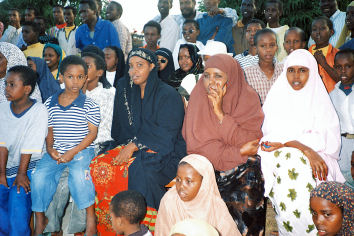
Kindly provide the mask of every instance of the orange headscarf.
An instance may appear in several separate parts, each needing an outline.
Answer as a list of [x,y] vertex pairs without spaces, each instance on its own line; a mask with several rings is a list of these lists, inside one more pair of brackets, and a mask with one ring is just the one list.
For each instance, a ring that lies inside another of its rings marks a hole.
[[182,132],[186,142],[188,154],[196,153],[207,157],[211,162],[215,169],[224,171],[232,169],[241,164],[245,163],[248,157],[240,155],[240,150],[241,146],[248,142],[262,137],[261,127],[264,117],[261,107],[259,96],[247,83],[244,77],[244,74],[238,62],[229,55],[218,54],[209,58],[206,64],[206,69],[211,68],[217,68],[227,74],[228,79],[227,84],[227,90],[223,100],[223,110],[225,115],[221,125],[214,112],[212,105],[207,96],[207,93],[203,83],[203,75],[191,93],[189,104],[186,111]]

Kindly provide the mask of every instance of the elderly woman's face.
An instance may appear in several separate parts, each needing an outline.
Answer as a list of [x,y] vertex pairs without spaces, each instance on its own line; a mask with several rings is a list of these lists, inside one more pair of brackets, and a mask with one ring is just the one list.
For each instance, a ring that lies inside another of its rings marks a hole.
[[309,76],[309,70],[307,67],[303,66],[291,66],[287,68],[287,74],[286,72],[287,79],[291,87],[295,90],[301,90],[306,84],[308,80]]
[[1,78],[5,77],[7,68],[7,60],[5,56],[0,52],[0,78]]
[[228,78],[226,73],[217,68],[208,68],[204,71],[203,76],[203,83],[207,93],[210,94],[216,93],[221,89],[226,89],[226,85]]
[[150,72],[155,66],[155,65],[137,56],[132,56],[129,60],[129,75],[133,82],[137,85],[141,86],[145,86]]

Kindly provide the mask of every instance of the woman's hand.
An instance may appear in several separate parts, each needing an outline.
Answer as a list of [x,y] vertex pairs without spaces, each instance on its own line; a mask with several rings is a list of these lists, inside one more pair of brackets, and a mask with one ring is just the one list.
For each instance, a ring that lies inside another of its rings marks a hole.
[[13,186],[17,186],[17,193],[20,193],[20,187],[23,187],[26,193],[30,192],[30,182],[26,173],[17,173],[17,175],[13,184]]
[[326,181],[327,179],[328,172],[328,168],[325,162],[322,158],[318,153],[311,149],[307,149],[303,151],[303,152],[308,159],[309,159],[311,167],[313,172],[313,176],[321,181]]
[[113,161],[115,165],[120,165],[124,163],[127,163],[128,161],[132,156],[134,152],[138,150],[137,145],[136,147],[135,143],[130,143],[124,147],[120,152],[117,157],[115,157]]
[[214,112],[218,118],[221,123],[224,117],[224,113],[222,108],[223,102],[223,98],[226,93],[226,84],[222,89],[221,86],[218,84],[216,84],[215,89],[210,88],[210,94],[209,92],[208,97],[212,103]]
[[261,145],[261,149],[262,151],[271,152],[281,148],[285,145],[279,142],[271,142],[265,141],[267,142],[262,142]]
[[259,139],[258,139],[256,140],[255,140],[248,142],[241,147],[240,151],[241,155],[248,156],[253,156],[257,154],[259,146]]

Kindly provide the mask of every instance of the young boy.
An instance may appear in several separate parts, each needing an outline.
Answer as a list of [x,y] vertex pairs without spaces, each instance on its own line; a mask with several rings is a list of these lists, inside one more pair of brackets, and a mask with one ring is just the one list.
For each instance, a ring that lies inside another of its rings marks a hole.
[[85,83],[87,78],[87,68],[86,64],[80,57],[74,56],[68,56],[62,62],[60,68],[60,76],[63,80],[65,85],[65,89],[50,97],[45,104],[48,110],[48,135],[46,139],[46,152],[32,174],[32,209],[35,213],[36,218],[35,235],[41,235],[46,225],[46,219],[44,213],[48,207],[56,190],[59,177],[65,168],[69,167],[69,178],[68,183],[71,195],[79,209],[86,209],[86,235],[91,236],[96,233],[94,206],[95,193],[89,169],[89,165],[94,156],[94,142],[100,121],[100,113],[99,106],[89,98],[84,95],[81,90]]
[[335,86],[333,90],[330,94],[330,96],[337,112],[340,121],[342,145],[340,155],[340,159],[338,162],[342,172],[346,180],[346,184],[353,188],[354,188],[354,183],[353,179],[351,175],[351,164],[350,166],[353,150],[354,152],[354,91],[354,49],[344,49],[336,53],[334,61],[334,67],[339,75],[340,81]]
[[179,69],[178,56],[179,51],[180,49],[180,45],[188,43],[193,44],[197,46],[200,51],[204,48],[204,44],[202,42],[198,41],[197,40],[198,37],[200,33],[199,25],[197,21],[193,20],[186,20],[183,24],[182,30],[183,38],[178,40],[174,49],[173,54],[173,58],[174,62],[175,70]]
[[[284,36],[284,41],[283,45],[285,50],[288,56],[292,51],[293,51],[297,49],[304,49],[306,45],[306,37],[305,33],[301,28],[295,27],[291,27],[291,28],[287,30]],[[282,60],[285,61],[286,57]]]
[[333,67],[334,63],[334,58],[338,50],[332,46],[329,42],[330,37],[334,34],[333,24],[331,20],[325,16],[321,16],[314,19],[312,23],[311,32],[311,36],[314,40],[316,44],[312,45],[309,50],[315,57],[319,67],[319,73],[329,94],[333,90],[335,85],[340,79],[336,71]]
[[118,234],[126,236],[152,236],[149,230],[144,226],[139,223],[145,218],[147,208],[145,200],[142,194],[136,191],[128,190],[129,191],[124,191],[117,194],[112,198],[110,205],[110,212],[112,224],[114,231]]
[[38,57],[42,58],[43,56],[43,52],[44,46],[43,44],[39,42],[39,36],[40,30],[37,24],[33,22],[24,22],[22,26],[22,32],[23,38],[26,44],[27,44],[27,48],[23,53],[25,54],[26,58],[29,56],[34,57]]
[[160,24],[154,21],[149,21],[149,22],[145,24],[143,28],[144,36],[146,43],[147,44],[143,47],[145,48],[155,52],[159,47],[157,43],[161,36],[161,28]]
[[270,89],[278,77],[281,73],[283,68],[283,64],[275,63],[274,61],[274,57],[278,48],[277,45],[277,38],[275,32],[270,29],[266,28],[259,31],[255,34],[254,39],[254,44],[256,47],[259,59],[259,62],[255,65],[247,67],[244,70],[247,81],[256,91],[260,95],[261,104],[263,104]]
[[75,8],[71,6],[68,6],[64,7],[64,17],[66,24],[65,28],[59,30],[58,33],[58,39],[60,47],[62,48],[67,56],[72,55],[76,55],[78,54],[78,50],[76,47],[75,35],[77,28],[74,21],[75,21],[76,13],[76,8]]
[[22,235],[31,236],[31,231],[29,225],[31,214],[31,204],[30,185],[31,177],[30,173],[35,167],[37,162],[40,160],[47,132],[47,127],[48,113],[45,106],[41,102],[37,102],[29,98],[35,87],[37,76],[33,70],[26,66],[15,66],[9,69],[6,80],[6,97],[8,101],[0,104],[0,203],[0,235]]
[[4,32],[0,40],[2,42],[7,42],[16,45],[20,37],[22,28],[21,27],[20,23],[21,19],[19,10],[15,9],[10,9],[8,12],[8,17],[9,23],[8,27]]
[[246,26],[246,33],[245,37],[247,41],[248,47],[244,52],[239,54],[234,57],[239,63],[244,70],[246,67],[254,65],[258,63],[258,60],[257,49],[254,43],[254,35],[260,30],[261,30],[265,28],[265,24],[261,21],[257,19],[252,19]]
[[283,10],[283,5],[282,1],[278,0],[268,0],[265,4],[265,8],[264,12],[267,23],[267,28],[271,29],[276,33],[278,41],[278,51],[276,55],[278,62],[280,62],[286,57],[286,53],[283,47],[284,36],[286,31],[286,30],[290,29],[288,25],[285,25],[281,26],[279,21],[281,16],[282,16]]
[[52,12],[55,25],[48,30],[48,34],[49,36],[57,38],[59,36],[57,35],[60,29],[64,29],[66,26],[66,22],[64,21],[63,6],[59,5],[54,5],[56,6],[53,6]]

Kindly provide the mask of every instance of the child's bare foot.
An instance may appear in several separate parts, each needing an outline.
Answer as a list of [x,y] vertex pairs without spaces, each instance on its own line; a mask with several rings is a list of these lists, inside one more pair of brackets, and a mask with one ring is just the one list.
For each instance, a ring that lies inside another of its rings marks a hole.
[[48,223],[48,219],[44,214],[44,212],[35,212],[35,226],[34,235],[37,236],[43,234],[43,232],[45,228]]
[[87,214],[86,215],[86,228],[85,235],[88,236],[92,236],[96,235],[97,231],[96,226],[96,218],[94,210],[94,205],[91,206],[87,208],[86,209]]

